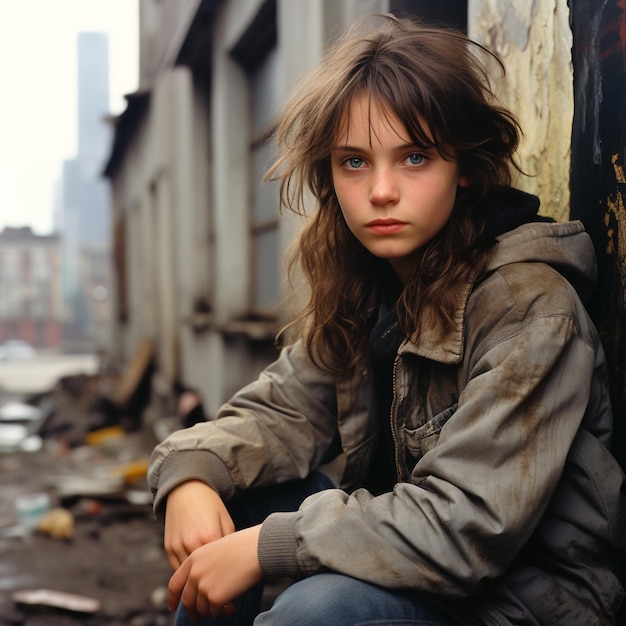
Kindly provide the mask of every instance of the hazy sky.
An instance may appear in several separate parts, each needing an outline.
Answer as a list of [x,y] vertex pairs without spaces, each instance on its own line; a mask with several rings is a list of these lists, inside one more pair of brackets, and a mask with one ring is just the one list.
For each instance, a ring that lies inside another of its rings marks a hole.
[[108,33],[110,113],[119,114],[125,109],[124,95],[137,90],[138,68],[138,0],[0,0],[0,230],[6,225],[16,226],[29,225],[39,234],[47,234],[52,230],[55,187],[60,181],[63,160],[75,158],[77,137],[77,36],[80,31]]

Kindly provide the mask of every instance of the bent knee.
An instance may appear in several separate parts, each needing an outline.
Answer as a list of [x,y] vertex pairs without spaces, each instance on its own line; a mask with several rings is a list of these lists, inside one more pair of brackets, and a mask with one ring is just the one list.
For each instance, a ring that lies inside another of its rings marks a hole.
[[298,626],[321,626],[325,624],[332,624],[345,623],[345,617],[349,612],[350,598],[355,596],[349,587],[365,583],[337,574],[329,573],[327,574],[318,574],[294,583],[279,595],[270,610],[259,615],[254,622],[254,626],[264,626],[272,624],[298,624]]

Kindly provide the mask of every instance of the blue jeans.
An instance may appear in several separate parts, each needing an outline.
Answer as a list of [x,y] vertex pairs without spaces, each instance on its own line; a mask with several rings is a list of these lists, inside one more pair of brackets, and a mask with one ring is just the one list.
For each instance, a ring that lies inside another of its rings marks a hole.
[[[232,617],[223,619],[204,617],[192,622],[179,605],[174,626],[307,626],[368,626],[390,624],[397,626],[455,626],[454,622],[426,596],[412,592],[393,591],[336,573],[320,573],[294,583],[282,592],[268,611],[259,614],[262,599],[263,585],[258,585],[235,601],[236,611]],[[226,503],[237,528],[241,528],[260,523],[272,512],[296,510],[305,498],[322,490],[336,487],[322,472],[316,472],[304,480],[275,486]]]
[[277,599],[269,611],[260,614],[254,621],[254,626],[381,626],[385,625],[402,626],[456,626],[454,622],[426,596],[415,592],[405,592],[393,591],[343,575],[334,573],[320,573],[296,582],[285,590]]

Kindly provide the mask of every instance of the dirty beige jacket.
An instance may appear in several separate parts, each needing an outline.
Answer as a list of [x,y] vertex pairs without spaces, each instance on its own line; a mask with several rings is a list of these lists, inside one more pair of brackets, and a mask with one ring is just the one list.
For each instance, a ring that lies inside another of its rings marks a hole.
[[214,486],[226,500],[238,492],[301,477],[334,458],[341,487],[309,497],[296,513],[274,513],[262,525],[258,557],[267,576],[305,576],[329,569],[389,588],[421,590],[432,594],[461,624],[594,626],[613,623],[623,591],[611,569],[621,560],[626,534],[624,504],[620,494],[625,478],[609,452],[612,419],[607,390],[604,357],[597,334],[580,299],[589,296],[595,280],[594,250],[580,223],[526,224],[500,237],[484,279],[460,293],[454,329],[431,328],[401,345],[395,364],[391,423],[395,443],[398,483],[393,491],[376,497],[358,487],[374,451],[380,417],[375,414],[369,370],[365,367],[343,381],[311,365],[299,343],[282,351],[280,358],[222,408],[216,420],[174,433],[154,450],[149,473],[157,515],[162,516],[168,491],[185,480],[199,478]]

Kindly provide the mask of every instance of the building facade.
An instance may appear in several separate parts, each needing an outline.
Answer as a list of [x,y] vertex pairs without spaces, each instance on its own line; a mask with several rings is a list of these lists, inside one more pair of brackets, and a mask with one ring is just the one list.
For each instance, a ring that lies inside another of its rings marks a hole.
[[49,349],[56,350],[60,348],[63,317],[61,278],[61,249],[58,235],[37,235],[28,227],[15,228],[7,226],[0,234],[0,344],[10,340],[19,339],[28,343],[38,349]]

